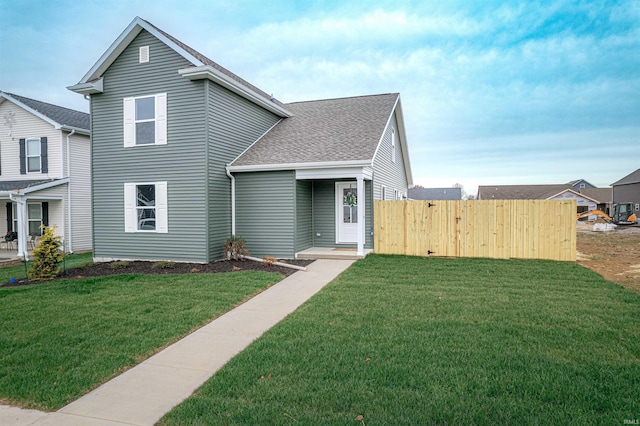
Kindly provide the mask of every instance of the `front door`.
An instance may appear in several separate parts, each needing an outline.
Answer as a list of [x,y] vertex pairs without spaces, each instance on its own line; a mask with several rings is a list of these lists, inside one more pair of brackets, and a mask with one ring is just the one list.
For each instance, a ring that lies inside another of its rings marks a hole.
[[357,187],[357,182],[338,182],[336,185],[336,243],[357,243],[358,231],[358,209],[357,204],[358,200]]

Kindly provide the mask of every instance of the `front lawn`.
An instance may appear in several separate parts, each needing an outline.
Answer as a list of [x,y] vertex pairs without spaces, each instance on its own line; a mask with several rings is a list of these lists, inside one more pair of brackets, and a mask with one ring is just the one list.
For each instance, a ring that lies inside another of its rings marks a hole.
[[[24,279],[27,275],[28,268],[31,263],[30,260],[25,267],[24,262],[10,266],[0,267],[0,285],[8,282],[12,278],[17,280]],[[92,253],[90,252],[79,254],[70,254],[65,256],[65,260],[60,266],[61,269],[70,269],[76,267],[87,265],[92,263]]]
[[355,264],[311,300],[232,360],[195,394],[160,421],[163,425],[216,424],[543,424],[620,424],[640,418],[640,296],[603,279],[598,275],[576,264],[545,261],[416,258],[372,255]]
[[222,274],[157,275],[124,275],[113,277],[58,281],[23,287],[0,287],[0,401],[27,407],[52,410],[62,407],[103,382],[145,359],[167,344],[171,343],[281,279],[280,274],[248,271]]

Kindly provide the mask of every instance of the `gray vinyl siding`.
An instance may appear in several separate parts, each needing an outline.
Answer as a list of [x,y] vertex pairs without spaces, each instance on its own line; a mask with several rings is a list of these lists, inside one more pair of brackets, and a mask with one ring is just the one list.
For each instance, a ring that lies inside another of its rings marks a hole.
[[[640,183],[634,183],[632,184],[627,184],[617,185],[613,186],[613,204],[617,204],[621,203],[630,202],[634,204],[634,209],[636,204],[640,203]],[[634,210],[637,215],[638,212]]]
[[[206,220],[207,214],[205,167],[206,151],[205,94],[203,81],[190,81],[180,76],[177,71],[191,64],[147,32],[143,30],[116,60],[104,74],[104,93],[91,96],[92,128],[92,146],[94,257],[126,259],[169,259],[181,261],[208,261]],[[167,92],[167,145],[123,148],[123,97],[150,95]],[[168,233],[124,233],[124,183],[156,182],[168,181]],[[138,64],[138,48],[144,45],[150,45],[150,63]]]
[[312,181],[298,180],[296,183],[296,226],[295,253],[309,248],[313,246],[313,236],[312,232],[313,224],[312,220],[313,216],[312,199]]
[[[313,246],[318,247],[356,247],[356,244],[336,244],[336,226],[335,185],[336,180],[315,180],[313,184]],[[365,248],[369,249],[373,248],[371,232],[373,224],[373,218],[372,185],[371,181],[365,181],[365,205],[366,209],[365,218]]]
[[[384,136],[373,163],[374,176],[373,180],[374,186],[373,191],[375,200],[381,200],[381,187],[386,186],[386,199],[393,199],[394,194],[394,190],[398,190],[401,194],[408,191],[408,186],[399,135],[397,122],[394,114],[385,131]],[[396,149],[395,162],[392,161],[392,153],[391,136],[392,130],[395,130],[396,138],[395,151]]]
[[252,255],[261,257],[267,255],[282,258],[293,258],[295,254],[294,246],[295,238],[295,208],[296,188],[295,173],[291,171],[236,173],[236,229],[237,235],[245,239],[247,248]]
[[207,135],[208,139],[207,171],[209,208],[208,213],[208,232],[209,255],[210,259],[220,259],[224,242],[231,234],[231,187],[230,180],[226,173],[225,166],[230,163],[276,123],[279,118],[271,113],[226,89],[212,82],[206,82],[208,119]]

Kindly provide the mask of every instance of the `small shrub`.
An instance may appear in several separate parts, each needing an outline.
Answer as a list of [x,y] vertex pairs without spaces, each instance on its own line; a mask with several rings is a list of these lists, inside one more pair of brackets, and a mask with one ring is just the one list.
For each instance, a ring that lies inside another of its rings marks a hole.
[[59,265],[63,260],[64,256],[61,249],[62,245],[61,238],[55,235],[55,228],[43,226],[43,233],[39,240],[38,244],[33,251],[33,261],[29,269],[29,279],[36,281],[48,280],[53,278],[60,272]]
[[238,260],[244,255],[248,255],[249,251],[245,247],[245,241],[243,238],[233,235],[226,240],[224,248],[223,255],[227,260],[232,260],[230,259]]
[[127,261],[114,261],[116,262],[112,262],[110,265],[112,269],[121,269],[125,268],[129,266],[129,262]]
[[170,269],[175,267],[175,262],[171,261],[157,261],[152,265],[152,269]]

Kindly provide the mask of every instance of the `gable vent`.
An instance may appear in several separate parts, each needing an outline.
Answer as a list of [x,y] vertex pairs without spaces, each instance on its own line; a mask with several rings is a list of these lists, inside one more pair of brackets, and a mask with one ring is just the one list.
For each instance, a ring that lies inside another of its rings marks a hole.
[[141,46],[139,49],[139,63],[148,63],[149,61],[149,46]]

